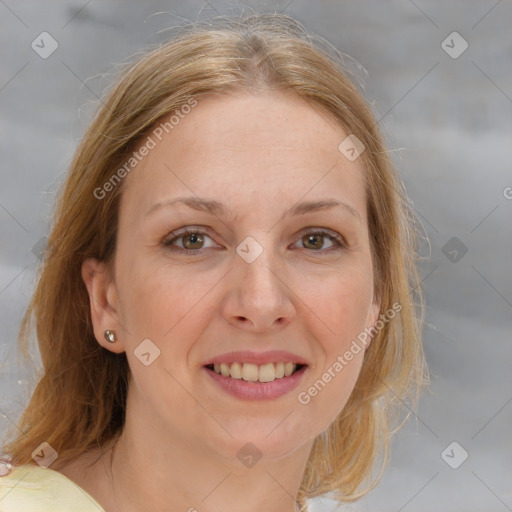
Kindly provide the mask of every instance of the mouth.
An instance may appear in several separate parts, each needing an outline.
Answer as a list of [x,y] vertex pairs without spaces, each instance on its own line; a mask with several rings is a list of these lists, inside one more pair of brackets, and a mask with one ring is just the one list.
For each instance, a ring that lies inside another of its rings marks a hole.
[[287,361],[282,361],[274,363],[259,364],[241,362],[210,364],[203,366],[208,370],[227,379],[240,380],[257,383],[269,383],[277,380],[286,379],[296,374],[305,370],[307,366],[306,364],[295,363]]

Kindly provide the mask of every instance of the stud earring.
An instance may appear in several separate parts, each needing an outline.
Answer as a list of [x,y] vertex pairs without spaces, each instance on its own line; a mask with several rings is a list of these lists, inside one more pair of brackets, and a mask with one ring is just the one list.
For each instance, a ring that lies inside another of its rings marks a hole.
[[106,330],[104,334],[106,340],[110,343],[115,343],[117,340],[116,332],[113,330]]

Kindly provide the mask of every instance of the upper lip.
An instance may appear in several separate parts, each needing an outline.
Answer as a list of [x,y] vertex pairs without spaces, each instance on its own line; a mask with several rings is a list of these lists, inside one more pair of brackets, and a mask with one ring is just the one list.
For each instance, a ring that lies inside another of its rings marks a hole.
[[236,351],[234,352],[226,353],[212,358],[205,362],[204,366],[215,364],[223,364],[221,363],[231,364],[236,362],[241,363],[252,363],[258,365],[263,365],[269,363],[290,362],[297,364],[308,365],[307,361],[303,358],[297,355],[287,351],[273,351],[259,352],[261,353],[250,351]]

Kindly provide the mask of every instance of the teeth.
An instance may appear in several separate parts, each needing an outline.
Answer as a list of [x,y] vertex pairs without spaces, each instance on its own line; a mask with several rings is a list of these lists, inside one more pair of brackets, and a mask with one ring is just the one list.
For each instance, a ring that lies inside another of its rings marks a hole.
[[290,376],[293,372],[295,368],[295,365],[292,363],[286,363],[284,366],[284,372],[285,376]]
[[246,381],[255,382],[258,380],[258,366],[254,364],[245,364],[245,362],[242,366],[242,379]]
[[289,362],[270,363],[259,366],[251,363],[243,363],[235,362],[230,365],[225,363],[219,364],[214,364],[214,370],[217,374],[221,374],[225,377],[229,377],[237,379],[242,379],[251,382],[271,382],[277,379],[290,376],[295,370],[297,366],[296,364]]
[[242,379],[243,375],[242,370],[242,365],[239,363],[233,363],[231,366],[230,370],[230,374],[232,378],[238,379]]
[[273,363],[269,363],[264,365],[260,366],[259,371],[259,381],[262,382],[270,382],[274,381],[276,377],[276,373],[274,364]]
[[230,375],[230,370],[228,365],[223,363],[221,365],[220,371],[221,369],[221,374],[225,377],[229,377]]

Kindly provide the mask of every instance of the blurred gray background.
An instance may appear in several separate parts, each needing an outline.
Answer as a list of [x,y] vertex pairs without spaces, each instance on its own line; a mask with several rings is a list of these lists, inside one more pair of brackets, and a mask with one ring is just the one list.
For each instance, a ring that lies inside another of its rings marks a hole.
[[[431,392],[424,394],[415,416],[393,440],[391,461],[381,485],[358,503],[339,509],[348,511],[409,512],[431,511],[498,512],[512,510],[512,403],[512,270],[511,265],[512,243],[512,34],[512,6],[509,0],[466,0],[452,1],[400,0],[240,2],[99,0],[18,1],[0,0],[0,35],[3,49],[0,72],[1,156],[0,222],[2,227],[0,265],[0,434],[15,423],[29,395],[25,385],[36,377],[18,365],[16,339],[20,320],[32,290],[40,251],[44,247],[55,193],[107,82],[102,74],[146,46],[166,39],[173,31],[165,30],[188,20],[207,19],[219,14],[282,11],[302,21],[309,31],[322,36],[360,65],[352,64],[365,80],[365,95],[373,107],[431,245],[424,244],[421,270],[426,291],[427,311],[424,340],[432,381]],[[332,500],[314,500],[312,512],[335,510]]]

